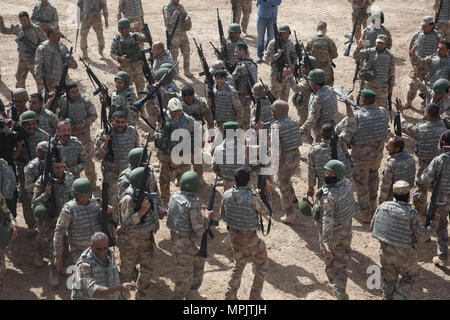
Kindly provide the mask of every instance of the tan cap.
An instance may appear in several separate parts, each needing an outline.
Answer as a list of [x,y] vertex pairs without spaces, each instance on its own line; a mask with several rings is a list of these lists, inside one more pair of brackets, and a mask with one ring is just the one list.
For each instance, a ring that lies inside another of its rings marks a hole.
[[422,20],[422,26],[426,26],[431,24],[434,23],[434,17],[432,16],[424,16]]
[[379,34],[376,39],[376,42],[386,43],[388,42],[388,38],[387,36],[383,34]]
[[222,70],[226,69],[225,68],[223,61],[216,61],[212,63],[210,67],[210,73],[214,75],[217,71]]
[[407,182],[403,180],[400,180],[393,184],[393,193],[400,196],[409,193],[411,189],[411,187],[408,182]]
[[17,88],[13,90],[13,99],[17,101],[28,101],[29,98],[26,89],[22,88]]
[[173,112],[174,111],[183,110],[183,107],[181,102],[177,97],[176,99],[175,97],[168,101],[168,107],[169,111]]

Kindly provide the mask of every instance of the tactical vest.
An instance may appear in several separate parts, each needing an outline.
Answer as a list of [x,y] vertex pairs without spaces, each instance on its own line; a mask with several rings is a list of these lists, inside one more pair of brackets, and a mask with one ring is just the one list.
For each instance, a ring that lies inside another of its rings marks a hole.
[[317,60],[318,64],[325,64],[330,63],[332,59],[330,55],[329,48],[329,41],[330,41],[328,37],[324,35],[322,36],[316,35],[311,41],[311,55],[315,57]]
[[355,215],[357,210],[356,205],[353,194],[351,182],[348,179],[344,178],[340,181],[339,181],[334,185],[327,185],[323,187],[323,193],[325,197],[329,193],[333,193],[337,199],[338,205],[334,214],[334,218],[335,224],[334,231],[341,225],[352,219]]
[[127,126],[123,133],[119,133],[113,129],[112,133],[111,138],[112,149],[114,157],[114,166],[120,168],[126,168],[128,165],[128,155],[129,151],[135,147],[134,140],[134,136],[135,128],[127,125]]
[[427,75],[426,78],[426,82],[427,86],[432,87],[434,83],[438,80],[442,78],[444,78],[448,80],[450,79],[450,57],[447,56],[443,58],[441,58],[436,54],[434,54],[431,58],[431,64],[430,71]]
[[402,201],[386,201],[379,206],[377,210],[374,222],[372,235],[373,237],[390,245],[407,248],[411,247],[413,244],[413,232],[411,229],[411,221],[413,212],[410,204]]
[[7,161],[2,158],[0,158],[0,194],[2,194],[5,198],[9,200],[13,199],[14,195],[14,188],[16,184],[16,178],[13,169],[8,165]]
[[[258,69],[256,64],[253,60],[249,58],[245,58],[238,61],[237,66],[237,68],[241,68],[245,70],[246,76],[238,79],[235,79],[235,84],[236,90],[240,93],[248,94],[248,89],[247,89],[249,84],[252,83],[249,79],[250,75],[254,83],[256,83],[258,78]],[[251,72],[249,76],[248,72]]]
[[76,200],[71,200],[67,202],[65,210],[68,214],[72,215],[72,221],[69,227],[68,231],[70,243],[72,246],[86,248],[90,246],[91,238],[94,233],[101,231],[100,219],[101,205],[96,198],[91,198],[86,206],[77,203]]
[[319,97],[322,104],[321,112],[319,117],[321,121],[325,121],[334,120],[338,113],[337,100],[337,99],[332,87],[328,86],[324,86],[315,94],[319,96]]
[[[106,258],[108,262],[106,266],[96,257],[91,248],[89,248],[83,252],[76,264],[77,273],[81,264],[87,264],[90,266],[90,270],[93,274],[92,277],[96,284],[101,286],[110,287],[119,286],[121,283],[120,276],[116,265],[114,256],[110,250]],[[77,275],[72,277],[72,285],[71,300],[96,300],[96,298],[91,298],[88,293],[81,289],[79,283],[76,282],[80,280]],[[120,294],[118,291],[100,299],[111,300],[119,300]]]
[[59,46],[58,48],[50,44],[48,40],[46,40],[40,45],[43,46],[43,74],[44,78],[59,81],[61,77],[64,65],[63,65],[65,57],[68,52],[67,47],[63,43],[59,42]]
[[194,233],[191,222],[189,214],[189,209],[193,206],[201,207],[197,197],[193,193],[182,191],[176,191],[170,198],[168,206],[167,225],[168,229],[176,233],[180,236],[185,237],[190,237],[194,235]]
[[31,158],[28,158],[28,153],[26,149],[26,148],[25,144],[22,150],[22,155],[24,155],[25,159],[26,160],[22,163],[27,163],[33,159],[37,157],[36,148],[39,143],[43,141],[48,141],[48,134],[44,131],[42,129],[38,128],[34,135],[32,135],[28,136],[27,141],[28,139],[28,146],[30,153]]
[[121,197],[127,188],[130,186],[129,175],[131,172],[132,170],[129,166],[128,168],[122,171],[119,175],[117,183],[118,194],[118,198],[122,198]]
[[252,208],[252,198],[253,194],[250,188],[246,186],[240,187],[233,186],[232,188],[225,191],[223,198],[224,208],[225,206],[225,221],[229,227],[238,230],[254,230],[258,229],[258,215]]
[[[82,16],[85,17],[86,17],[89,15],[96,15],[100,14],[102,7],[100,1],[101,0],[83,0]],[[127,3],[129,2],[128,0]]]
[[38,116],[38,121],[39,119],[38,126],[38,127],[50,135],[53,135],[55,132],[55,130],[50,126],[49,121],[49,110],[45,109],[45,107],[43,106],[39,115]]
[[417,126],[418,132],[419,137],[417,143],[417,149],[416,153],[419,159],[426,161],[430,161],[437,156],[441,154],[437,147],[441,134],[446,130],[446,126],[444,122],[440,119],[435,122],[431,122],[427,121],[422,123]]
[[214,86],[215,102],[216,105],[215,112],[216,121],[220,121],[224,122],[231,121],[236,121],[236,114],[233,106],[231,102],[231,94],[233,89],[226,83],[221,89],[217,89],[216,85]]
[[[450,194],[450,153],[448,152],[441,154],[439,157],[441,158],[441,162],[445,161],[445,165],[443,168],[443,172],[439,188],[439,193],[448,194],[446,195]],[[438,169],[441,170],[441,168]]]
[[140,17],[144,15],[143,14],[141,6],[141,0],[127,0],[127,1],[122,11],[124,16],[130,20],[132,20]]
[[201,113],[200,104],[201,103],[200,98],[196,95],[195,94],[195,99],[191,105],[186,104],[182,98],[182,97],[179,98],[182,104],[183,108],[183,112],[184,112],[195,119],[197,121],[203,121],[203,117]]
[[421,30],[418,34],[417,38],[415,42],[419,44],[419,46],[417,49],[416,53],[419,57],[424,58],[433,54],[436,52],[436,49],[439,43],[439,35],[436,30],[432,30],[430,33],[426,34]]
[[296,61],[296,54],[294,46],[291,40],[289,38],[286,42],[282,43],[282,49],[283,49],[285,53],[287,58],[287,62],[290,69],[294,70]]
[[83,147],[80,141],[75,137],[70,137],[69,142],[65,146],[61,144],[58,145],[60,152],[62,160],[67,164],[69,168],[72,168],[79,164],[78,163],[79,156],[83,148]]
[[60,119],[63,120],[66,118],[70,118],[71,122],[72,122],[76,125],[81,123],[88,118],[88,114],[86,110],[85,103],[85,98],[83,94],[80,94],[79,98],[75,101],[71,101],[71,100],[67,98],[67,94],[63,96],[61,102],[61,114]]
[[[180,6],[182,7],[180,14],[180,18],[177,27],[176,25],[176,30],[174,34],[174,37],[182,32],[181,24],[184,23],[185,20],[187,16],[184,8],[181,4]],[[169,13],[169,17],[172,16],[175,11],[177,6],[174,2],[170,1],[165,7]],[[170,25],[168,23],[166,26],[167,30],[170,36],[172,34],[176,24],[174,23]]]
[[[73,176],[70,172],[64,171],[64,179],[61,183],[59,182],[53,182],[53,191],[55,194],[55,201],[56,203],[55,212],[49,213],[52,217],[56,218],[59,214],[66,203],[73,198],[71,193],[71,189],[73,181]],[[45,192],[44,179],[43,175],[41,175],[37,183],[41,189]]]
[[261,102],[261,120],[263,123],[263,128],[266,129],[270,129],[271,123],[274,120],[272,114],[272,110],[270,101],[267,99],[262,99]]
[[[130,228],[130,232],[148,233],[151,232],[155,233],[159,228],[160,224],[159,226],[158,210],[154,199],[153,202],[153,208],[155,209],[149,209],[150,212],[146,215],[145,221],[143,224],[139,224],[135,225]],[[135,194],[135,189],[130,185],[125,191],[122,196],[122,197],[129,196],[133,199]]]
[[415,177],[415,162],[413,158],[408,152],[404,151],[393,155],[386,161],[394,161],[394,166],[393,184],[398,181],[403,180],[409,183],[411,187],[414,185]]
[[25,166],[24,171],[25,173],[30,172],[31,172],[33,179],[33,184],[36,182],[40,175],[42,175],[44,171],[45,167],[45,161],[41,160],[37,157],[32,160]]
[[[239,143],[237,138],[235,137],[233,141],[226,140],[225,138],[222,144],[217,147],[215,153],[217,158],[220,156],[220,152],[222,152],[222,164],[219,164],[219,171],[221,176],[228,180],[233,180],[234,176],[236,170],[247,165],[241,161],[242,157],[242,153],[239,153],[241,149],[237,147]],[[227,147],[227,141],[229,144],[233,144],[233,158],[229,153],[227,157],[228,148],[230,148],[230,146]]]
[[374,52],[370,55],[369,59],[372,59],[372,61],[375,71],[375,82],[382,84],[387,84],[389,75],[389,70],[390,60],[392,56],[390,53],[389,49],[386,48],[382,53],[378,52],[374,47]]
[[38,26],[37,26],[32,23],[31,22],[28,28],[24,28],[19,24],[19,33],[15,41],[16,41],[18,45],[19,59],[26,58],[29,60],[34,62],[35,52],[40,43],[37,30]]
[[141,50],[139,46],[139,43],[137,39],[137,34],[131,31],[128,36],[128,37],[124,38],[123,35],[119,34],[114,37],[114,41],[116,41],[118,45],[117,51],[117,55],[121,56],[124,55],[130,59],[130,63],[135,63],[140,61],[141,54]]
[[437,22],[448,23],[449,18],[450,20],[450,15],[449,4],[448,0],[441,0],[442,3],[440,12],[439,13],[438,17]]
[[[282,151],[290,151],[296,149],[302,145],[301,135],[300,134],[298,121],[293,118],[289,116],[287,116],[280,118],[276,119],[274,123],[278,124],[279,134],[279,139],[280,147]],[[275,127],[271,127],[272,130]]]
[[175,64],[169,50],[166,49],[161,55],[154,59],[154,62],[152,67],[152,71],[155,72],[160,69],[160,66],[165,63]]
[[33,12],[31,19],[33,21],[37,21],[41,23],[50,23],[53,19],[56,12],[56,10],[49,2],[47,6],[43,6],[39,3],[34,7]]
[[374,142],[381,139],[385,139],[388,134],[388,124],[385,112],[383,108],[373,105],[367,106],[355,112],[355,117],[357,124],[357,129],[353,141],[354,144],[364,144]]
[[238,59],[235,54],[234,49],[235,51],[235,44],[239,41],[246,42],[242,40],[244,39],[239,39],[235,42],[231,41],[231,40],[229,37],[226,41],[226,46],[228,58],[228,61],[231,66],[235,66],[237,64],[238,60]]
[[111,108],[110,115],[112,116],[113,113],[120,110],[126,112],[127,114],[128,115],[131,104],[135,102],[136,98],[135,94],[132,87],[131,86],[120,92],[117,92],[117,90],[114,90],[111,95]]
[[376,40],[379,34],[388,36],[388,32],[386,28],[383,26],[382,25],[380,29],[376,29],[375,26],[371,25],[372,26],[367,27],[364,40],[369,40],[370,42],[370,44],[369,48],[372,48],[376,46]]

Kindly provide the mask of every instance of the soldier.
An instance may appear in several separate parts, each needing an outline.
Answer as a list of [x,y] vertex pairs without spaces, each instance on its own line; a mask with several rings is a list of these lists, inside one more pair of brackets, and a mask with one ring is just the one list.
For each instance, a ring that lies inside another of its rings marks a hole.
[[251,98],[252,92],[251,92],[253,85],[257,82],[258,76],[258,68],[256,63],[249,57],[248,48],[247,44],[241,42],[237,42],[235,46],[235,56],[239,59],[235,67],[233,74],[235,85],[238,95],[243,111],[243,116],[241,126],[245,131],[249,128],[250,118],[250,108]]
[[142,91],[144,88],[145,84],[141,61],[141,49],[139,44],[146,41],[145,37],[140,33],[131,32],[130,21],[125,18],[121,18],[118,23],[118,30],[120,33],[115,36],[111,44],[110,56],[119,63],[120,69],[128,74],[130,78],[128,87],[132,81],[136,88],[137,92]]
[[[255,102],[253,107],[251,111],[251,117],[249,126],[257,130],[261,128],[265,129],[269,129],[271,124],[273,121],[272,106],[269,100],[268,100],[260,82],[256,82],[252,89],[254,99],[255,97]],[[260,108],[260,117],[259,121],[262,123],[260,127],[256,121],[256,107],[259,101],[261,105]]]
[[11,212],[7,207],[5,199],[0,192],[0,292],[3,287],[4,278],[6,271],[5,260],[6,248],[11,240],[15,240],[17,236],[16,222],[14,217]]
[[384,166],[382,179],[380,189],[380,193],[378,201],[380,205],[386,201],[392,201],[393,197],[393,185],[398,181],[402,180],[407,182],[410,186],[414,186],[415,172],[415,162],[413,157],[406,151],[404,151],[405,143],[402,137],[394,136],[389,139],[387,143],[386,148],[390,156],[387,159]]
[[437,244],[437,256],[433,257],[433,263],[442,267],[448,266],[448,217],[450,210],[450,163],[449,159],[450,153],[450,130],[446,130],[442,135],[437,148],[443,153],[433,159],[420,177],[418,182],[422,185],[428,185],[431,183],[436,183],[437,177],[441,172],[441,180],[438,190],[432,192],[437,192],[436,203],[434,204],[445,204],[438,206],[437,213],[440,215],[439,224],[436,230]]
[[71,135],[79,140],[85,149],[87,156],[85,160],[85,173],[91,184],[94,190],[96,186],[97,177],[93,160],[93,155],[94,151],[90,128],[91,126],[97,118],[97,111],[87,95],[80,94],[78,86],[75,82],[66,82],[66,94],[61,97],[59,108],[60,108],[59,119],[62,120],[70,119],[71,131]]
[[[236,43],[241,42],[245,43],[245,41],[241,36],[241,28],[240,24],[236,23],[232,23],[229,27],[228,32],[228,37],[226,40],[226,48],[228,59],[226,62],[228,62],[231,67],[234,68],[238,61],[239,60],[235,53],[235,47]],[[225,49],[222,44],[221,48],[222,52]]]
[[358,40],[358,46],[353,55],[354,59],[358,62],[361,61],[363,64],[359,75],[361,80],[363,80],[363,87],[366,89],[370,89],[376,93],[376,104],[385,108],[387,108],[388,100],[387,102],[388,94],[392,92],[395,81],[395,68],[394,57],[388,48],[387,50],[388,39],[385,35],[381,34],[377,36],[375,47],[361,50],[363,46],[363,40]]
[[36,51],[35,64],[35,76],[38,86],[45,87],[46,92],[50,92],[54,90],[58,84],[61,78],[64,66],[64,64],[69,63],[69,68],[76,69],[77,67],[77,63],[73,57],[68,55],[69,51],[65,45],[60,40],[61,35],[57,27],[49,27],[46,34],[47,34],[48,39],[40,44]]
[[350,2],[352,6],[352,23],[353,25],[357,19],[355,34],[355,39],[360,39],[361,35],[361,29],[363,29],[364,30],[367,26],[367,20],[369,16],[367,12],[368,7],[376,0],[348,0],[349,4]]
[[190,46],[186,31],[190,30],[192,26],[191,19],[184,7],[179,4],[180,0],[169,0],[168,4],[164,6],[163,11],[166,30],[166,34],[171,38],[167,39],[169,48],[174,61],[177,62],[178,55],[180,50],[183,56],[183,63],[184,75],[190,78],[194,76],[190,71]]
[[101,232],[96,232],[91,238],[91,243],[89,248],[82,253],[76,264],[75,276],[73,278],[71,300],[120,300],[120,292],[128,292],[136,289],[136,284],[131,282],[126,282],[121,284],[119,273],[115,261],[114,253],[108,247],[108,239],[107,235]]
[[175,174],[178,181],[179,182],[183,173],[190,170],[190,163],[187,164],[183,162],[179,164],[175,164],[171,156],[172,149],[179,143],[171,140],[171,133],[177,129],[187,129],[192,136],[194,132],[194,119],[183,112],[183,106],[178,98],[173,98],[169,101],[168,108],[165,114],[166,120],[166,124],[161,133],[155,134],[155,145],[158,150],[156,156],[160,163],[160,188],[162,196],[161,196],[164,207],[166,207],[168,203],[170,195],[170,180],[173,174]]
[[[153,56],[154,60],[152,67],[152,71],[155,72],[159,70],[163,64],[169,64],[173,65],[175,64],[171,54],[169,50],[165,49],[164,44],[161,42],[155,42],[152,47]],[[176,77],[175,75],[174,80],[178,79],[178,72],[176,72]]]
[[309,54],[315,57],[317,62],[315,68],[321,69],[325,71],[325,85],[333,86],[334,82],[333,59],[336,59],[338,56],[337,48],[333,40],[326,35],[327,31],[327,23],[322,21],[317,25],[317,35],[307,42],[306,50]]
[[294,71],[296,55],[293,43],[289,38],[291,33],[290,29],[288,25],[280,25],[278,27],[280,47],[277,52],[275,52],[276,44],[276,39],[272,39],[269,43],[266,54],[266,58],[271,64],[271,72],[270,89],[274,96],[279,99],[287,102],[289,97],[289,90],[290,88],[286,78],[282,75],[283,70],[279,67],[279,63],[284,64],[282,68],[289,68]]
[[[131,186],[122,194],[119,204],[119,227],[117,231],[121,265],[120,270],[122,281],[127,282],[131,281],[137,264],[140,265],[139,275],[137,281],[137,287],[136,300],[149,299],[149,295],[152,273],[152,263],[155,247],[154,233],[158,232],[159,226],[159,217],[162,219],[161,200],[153,174],[144,177],[144,168],[140,167],[133,170],[130,174],[130,178]],[[145,191],[149,194],[144,197],[141,203],[137,203],[136,194],[138,188],[141,188],[142,180],[147,178]]]
[[[202,137],[204,132],[203,125],[206,121],[208,130],[214,129],[214,122],[212,113],[205,102],[201,98],[195,94],[194,90],[191,86],[187,85],[181,90],[181,95],[179,98],[182,104],[183,110],[187,115],[191,116],[194,120],[202,123]],[[193,169],[202,179],[203,173],[203,166],[200,162],[200,164],[193,164]],[[198,150],[194,149],[194,152],[203,150],[204,144],[203,138],[202,140],[202,150]],[[191,161],[194,162],[194,153],[192,153]],[[213,141],[214,137],[210,137],[209,142]]]
[[[256,231],[259,227],[258,218],[258,214],[268,215],[269,211],[260,198],[253,193],[248,185],[250,177],[250,171],[246,168],[239,168],[234,175],[234,185],[224,193],[220,211],[221,216],[226,222],[229,229],[235,263],[225,296],[226,300],[237,300],[237,292],[240,286],[242,274],[249,258],[255,263],[255,275],[250,293],[250,300],[258,300],[262,299],[261,294],[263,287],[265,275],[268,270],[268,260],[266,246],[264,241],[258,237]],[[270,184],[266,184],[265,192],[271,192]]]
[[59,20],[57,11],[55,7],[47,0],[41,0],[41,3],[39,3],[34,6],[31,19],[33,23],[37,24],[42,30],[47,31],[52,27],[57,27]]
[[[70,264],[76,264],[80,256],[89,246],[92,235],[101,230],[100,217],[102,206],[100,199],[92,197],[93,190],[88,179],[84,178],[78,178],[73,182],[71,190],[74,198],[65,204],[58,217],[53,239],[54,257],[53,263],[57,271],[60,271],[62,264],[62,256],[64,248],[63,239],[67,232],[68,236],[69,250],[72,260]],[[111,214],[113,208],[109,205],[106,213]]]
[[386,201],[379,206],[372,221],[371,225],[373,229],[372,236],[380,241],[380,259],[382,267],[383,300],[407,300],[414,283],[414,279],[417,275],[418,271],[416,244],[430,238],[435,231],[439,222],[439,214],[435,213],[431,224],[427,227],[423,226],[416,210],[408,203],[411,189],[409,183],[403,180],[399,180],[393,185],[394,201]]
[[[21,114],[26,111],[29,110],[26,104],[29,99],[28,93],[27,93],[26,89],[22,88],[17,88],[12,91],[12,97],[13,103],[16,108],[19,118]],[[13,110],[10,108],[7,112],[9,118],[13,118],[13,113],[12,115]]]
[[128,154],[130,150],[139,146],[139,137],[135,128],[132,126],[127,125],[127,115],[122,111],[116,111],[112,117],[112,131],[109,135],[105,131],[105,129],[101,130],[96,134],[95,143],[94,155],[97,160],[102,162],[102,167],[103,181],[109,184],[108,195],[110,205],[114,208],[113,214],[113,218],[117,223],[117,207],[118,199],[117,180],[121,172],[127,168],[128,164]]
[[[16,41],[18,45],[18,50],[19,56],[16,74],[16,88],[25,88],[25,82],[29,71],[34,77],[35,73],[34,70],[35,54],[36,50],[40,43],[46,40],[47,38],[44,32],[36,25],[30,22],[29,14],[23,10],[19,15],[20,24],[13,25],[9,28],[5,28],[3,17],[0,15],[0,32],[4,34],[13,34],[17,36]],[[38,86],[38,91],[41,92],[43,88]]]
[[[335,130],[332,124],[326,122],[322,127],[320,137],[321,137],[321,141],[312,144],[308,156],[308,184],[309,188],[307,194],[308,196],[313,197],[316,184],[318,188],[322,187],[325,181],[325,174],[324,165],[330,160],[335,159],[344,163],[346,172],[345,175],[350,181],[353,168],[353,163],[348,151],[348,147],[350,144],[351,138],[354,134],[356,129],[356,121],[354,117],[352,107],[346,104],[347,112],[347,117],[335,128],[343,127],[342,132],[338,133]],[[345,127],[343,125],[344,121],[346,121]]]
[[370,42],[369,46],[365,46],[365,48],[372,48],[376,46],[376,40],[379,34],[385,34],[388,40],[387,47],[390,51],[392,47],[392,38],[389,29],[383,26],[384,21],[385,21],[384,17],[384,13],[381,11],[377,11],[370,17],[371,25],[364,29],[362,36],[362,40],[367,40]]
[[413,202],[415,208],[420,215],[423,215],[425,211],[429,186],[426,184],[420,184],[420,178],[425,170],[432,160],[440,154],[436,147],[439,141],[440,136],[446,129],[446,125],[439,116],[439,107],[435,104],[428,104],[424,113],[424,121],[416,124],[411,124],[407,122],[403,115],[403,110],[400,104],[400,111],[402,132],[415,139],[417,144],[416,153],[418,160],[418,167],[416,178],[416,189],[413,194],[414,194]]
[[[144,148],[140,147],[141,148],[135,148],[131,150],[128,154],[128,162],[129,166],[123,171],[120,174],[117,182],[118,194],[119,200],[125,190],[130,186],[129,174],[130,176],[131,171],[138,167],[142,167],[147,160],[148,160],[146,155],[142,158],[142,162],[140,162]],[[149,167],[151,172],[153,173],[153,168]]]
[[64,165],[64,169],[72,174],[75,179],[79,178],[81,173],[85,168],[88,155],[84,147],[80,141],[76,137],[72,136],[72,131],[70,122],[66,120],[59,122],[56,132],[59,137],[58,146],[62,160]]
[[58,216],[63,206],[73,197],[70,193],[73,181],[73,177],[71,173],[64,170],[64,164],[61,159],[52,154],[52,161],[49,181],[45,185],[45,178],[42,174],[36,182],[33,192],[32,204],[34,208],[38,233],[36,237],[36,250],[33,262],[34,266],[38,267],[42,267],[43,263],[43,258],[49,258],[49,281],[52,286],[57,286],[59,282],[58,275],[53,265],[52,256],[53,249],[52,244],[53,237]]
[[83,59],[88,59],[87,49],[88,47],[87,38],[91,25],[97,36],[98,48],[99,55],[103,58],[103,50],[105,46],[105,41],[104,41],[102,24],[100,12],[103,12],[105,22],[105,26],[106,30],[109,26],[108,21],[108,10],[106,0],[78,0],[77,6],[81,9],[81,19],[80,42],[80,47],[82,51],[82,55]]
[[210,220],[214,218],[214,211],[206,211],[206,215],[202,215],[201,210],[201,205],[198,198],[198,193],[200,189],[200,180],[198,175],[193,171],[188,171],[183,174],[180,181],[180,191],[175,192],[170,198],[168,207],[167,226],[170,231],[172,248],[173,253],[175,256],[177,267],[177,279],[175,284],[173,300],[180,300],[184,299],[189,300],[207,299],[198,293],[198,290],[201,285],[203,278],[205,259],[198,255],[199,247],[195,244],[195,240],[200,238],[208,227]]
[[39,122],[38,127],[43,130],[50,135],[54,134],[57,128],[59,120],[57,116],[51,111],[44,106],[43,105],[43,97],[39,92],[31,94],[28,102],[29,104],[29,110],[34,111],[38,116]]
[[[419,79],[423,81],[429,70],[429,66],[420,59],[422,59],[435,53],[439,43],[443,37],[434,29],[434,21],[432,16],[425,16],[422,21],[422,30],[416,32],[411,40],[409,47],[410,54],[410,58],[412,65],[416,71]],[[407,100],[405,107],[409,108],[416,95],[418,89],[415,83],[412,81],[408,85]],[[417,45],[416,49],[412,51],[410,50]],[[418,59],[414,56],[420,57]]]
[[127,72],[123,71],[119,71],[115,76],[114,80],[116,89],[112,92],[111,97],[111,106],[109,114],[109,120],[111,120],[111,116],[117,111],[124,111],[127,115],[127,121],[130,125],[135,126],[139,116],[137,112],[131,109],[131,105],[136,102],[137,99],[135,93],[131,85],[131,80],[130,76]]
[[[298,201],[292,183],[292,176],[297,169],[300,161],[300,153],[299,148],[302,144],[302,141],[298,125],[298,121],[288,115],[289,107],[288,103],[281,100],[277,100],[272,105],[272,115],[275,120],[271,125],[270,130],[272,131],[271,135],[273,136],[273,130],[278,130],[279,137],[279,141],[271,141],[272,153],[279,151],[280,156],[278,174],[278,186],[280,190],[282,209],[284,213],[280,220],[285,223],[290,224],[296,220],[296,216],[294,209],[298,207]],[[274,147],[279,147],[279,150],[275,151]]]
[[351,156],[355,165],[353,171],[353,181],[355,184],[359,209],[357,215],[360,220],[365,223],[369,223],[377,207],[377,198],[379,179],[378,171],[380,167],[383,154],[383,147],[389,133],[388,115],[385,109],[376,105],[376,93],[371,90],[365,89],[361,91],[360,104],[361,108],[355,112],[355,118],[357,125],[356,133],[353,138]]
[[[226,68],[224,62],[220,60],[216,61],[214,61],[211,65],[209,70],[212,75],[215,76],[215,74],[219,71],[224,71],[226,74],[226,83],[232,87],[235,87],[234,81],[233,77]],[[205,84],[206,82],[206,77],[205,79]],[[234,50],[233,53],[234,55]]]
[[[247,34],[247,30],[251,13],[252,11],[252,0],[232,0],[231,3],[232,3],[233,19],[233,23],[239,24],[242,25],[243,32],[245,37]],[[241,16],[242,14],[242,18],[241,20]]]
[[35,221],[32,209],[31,208],[31,194],[26,191],[25,186],[24,167],[33,159],[37,157],[36,148],[39,142],[44,141],[48,141],[48,134],[42,130],[38,128],[38,119],[36,114],[32,111],[25,111],[20,117],[20,124],[28,131],[29,135],[24,141],[22,141],[18,148],[20,153],[16,159],[17,163],[18,178],[20,187],[19,191],[23,209],[24,218],[29,230],[34,230],[35,226]]
[[8,163],[4,158],[0,158],[0,194],[4,195],[7,207],[8,203],[12,203],[16,202],[15,195],[17,193],[16,178],[15,173],[12,167]]
[[437,17],[436,25],[435,27],[437,31],[441,34],[444,40],[448,41],[450,40],[449,9],[449,4],[448,0],[435,0],[435,3],[432,10],[436,10],[436,13],[439,13]]
[[309,103],[308,117],[304,124],[300,128],[300,133],[307,135],[311,132],[314,142],[317,142],[319,138],[321,127],[326,123],[330,123],[334,125],[338,112],[337,103],[337,99],[332,87],[325,85],[325,72],[320,69],[313,69],[308,75],[308,83],[312,90],[312,94]]
[[37,157],[32,160],[26,165],[24,169],[25,183],[25,188],[26,192],[32,194],[34,189],[35,183],[39,177],[44,172],[45,164],[46,153],[49,146],[48,141],[43,141],[38,143],[36,147],[36,151]]
[[136,32],[142,32],[144,18],[143,20],[143,11],[142,4],[141,0],[119,0],[119,3],[117,19],[118,21],[121,19],[122,15],[130,21],[131,31]]

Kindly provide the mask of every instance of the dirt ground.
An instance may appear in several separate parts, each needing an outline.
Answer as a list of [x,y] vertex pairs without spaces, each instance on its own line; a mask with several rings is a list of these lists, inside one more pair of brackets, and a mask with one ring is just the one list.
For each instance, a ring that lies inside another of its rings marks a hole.
[[[270,262],[262,296],[266,299],[332,299],[333,295],[324,271],[324,265],[318,254],[319,250],[317,231],[310,218],[299,216],[295,225],[287,226],[279,221],[282,214],[279,196],[274,191],[273,202],[273,222],[271,234],[265,238]],[[344,57],[344,34],[350,34],[352,25],[350,4],[344,0],[324,0],[319,2],[311,0],[283,0],[279,10],[278,23],[288,23],[304,43],[314,35],[317,23],[321,20],[328,22],[328,35],[336,42],[340,56],[336,59],[335,84],[350,90],[354,67],[353,58]],[[0,299],[70,299],[70,293],[62,276],[59,288],[52,288],[48,283],[47,267],[35,268],[32,263],[35,247],[34,238],[27,236],[20,207],[18,212],[19,237],[8,249],[6,261],[7,268],[4,286]],[[393,37],[392,51],[396,58],[396,81],[394,95],[405,99],[408,80],[407,73],[411,69],[407,49],[413,33],[419,30],[422,16],[433,14],[431,1],[419,0],[398,1],[375,1],[376,5],[385,12],[386,26],[391,30]],[[354,220],[352,248],[347,291],[351,299],[378,300],[381,296],[381,290],[368,290],[366,283],[368,277],[367,268],[371,265],[379,265],[379,242],[371,237],[368,227]],[[191,45],[191,69],[197,75],[202,69],[192,40],[193,36],[203,44],[208,62],[216,61],[208,42],[218,43],[215,8],[219,8],[226,31],[231,19],[231,7],[228,1],[212,0],[180,1],[186,8],[193,21],[192,30],[188,33]],[[206,262],[204,281],[199,291],[210,299],[223,299],[233,266],[233,254],[222,246],[221,241],[227,234],[225,226],[222,222],[215,232],[216,238],[208,243],[209,255]],[[434,236],[431,242],[419,245],[419,274],[411,298],[416,299],[448,299],[450,291],[450,274],[448,269],[439,269],[430,262],[437,249]],[[156,236],[157,249],[155,255],[152,297],[156,299],[171,299],[176,273],[174,258],[171,253],[169,234],[164,219]],[[9,96],[9,90],[14,88],[17,62],[16,44],[13,36],[0,35],[0,60],[2,79],[0,83],[0,97],[4,102]],[[97,51],[95,33],[91,30],[88,40],[91,66],[98,76],[112,91],[113,85],[113,74],[117,72],[116,63],[106,55],[106,60],[100,60]],[[167,0],[144,1],[145,20],[149,25],[154,41],[165,41],[162,8]],[[74,24],[75,0],[52,1],[58,10],[61,30],[74,44],[76,31]],[[6,25],[18,23],[17,12],[24,10],[30,13],[37,0],[2,0],[0,7]],[[294,186],[298,199],[307,193],[307,171],[306,156],[311,145],[305,144],[301,147],[302,161],[293,178]],[[92,94],[93,88],[81,64],[77,70],[70,70],[70,77],[79,83],[81,92],[89,95],[100,112],[100,103]],[[108,4],[110,27],[104,32],[107,50],[116,30],[117,1],[109,0]],[[256,59],[256,8],[254,4],[247,40],[250,46],[251,56]],[[248,299],[253,278],[252,267],[246,267],[238,297],[242,299]],[[201,79],[198,75],[195,79],[180,78],[179,85],[190,84],[204,97]],[[417,97],[414,104],[417,109],[407,110],[406,115],[417,122],[421,117],[418,111],[419,101]],[[269,83],[269,66],[263,63],[259,68],[259,76]],[[200,194],[202,204],[206,206],[209,195],[209,186],[204,185]],[[27,81],[27,89],[30,94],[37,89],[30,74]],[[217,210],[222,198],[223,189],[220,183],[215,205]],[[212,184],[213,174],[208,170],[205,174],[205,180]],[[93,136],[99,128],[99,119],[91,131]],[[292,105],[289,113],[296,117],[296,111]],[[345,106],[340,102],[340,113],[345,113]],[[74,55],[77,59],[81,51],[79,47]],[[100,167],[97,162],[97,174],[101,178]],[[72,45],[64,41],[67,46]]]

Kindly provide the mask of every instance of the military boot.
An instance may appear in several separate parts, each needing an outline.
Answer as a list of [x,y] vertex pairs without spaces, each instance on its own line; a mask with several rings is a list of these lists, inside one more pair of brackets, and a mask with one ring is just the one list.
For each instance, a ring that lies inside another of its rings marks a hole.
[[184,75],[189,78],[193,78],[194,76],[194,74],[188,70],[184,70]]
[[371,222],[371,220],[372,216],[369,214],[362,211],[358,211],[356,215],[356,216],[360,222],[367,224]]
[[82,58],[86,60],[87,59],[89,59],[87,51],[87,49],[82,49]]
[[377,199],[369,201],[371,202],[371,216],[373,216],[375,212],[378,207],[378,204]]
[[436,265],[438,265],[442,267],[446,267],[448,264],[448,258],[446,257],[439,256],[435,256],[434,258],[433,256],[432,262]]
[[346,292],[342,290],[335,287],[334,289],[333,287],[333,294],[337,300],[349,300],[349,298],[348,294],[344,293]]
[[202,295],[196,290],[191,289],[186,298],[186,300],[207,300],[207,297]]

